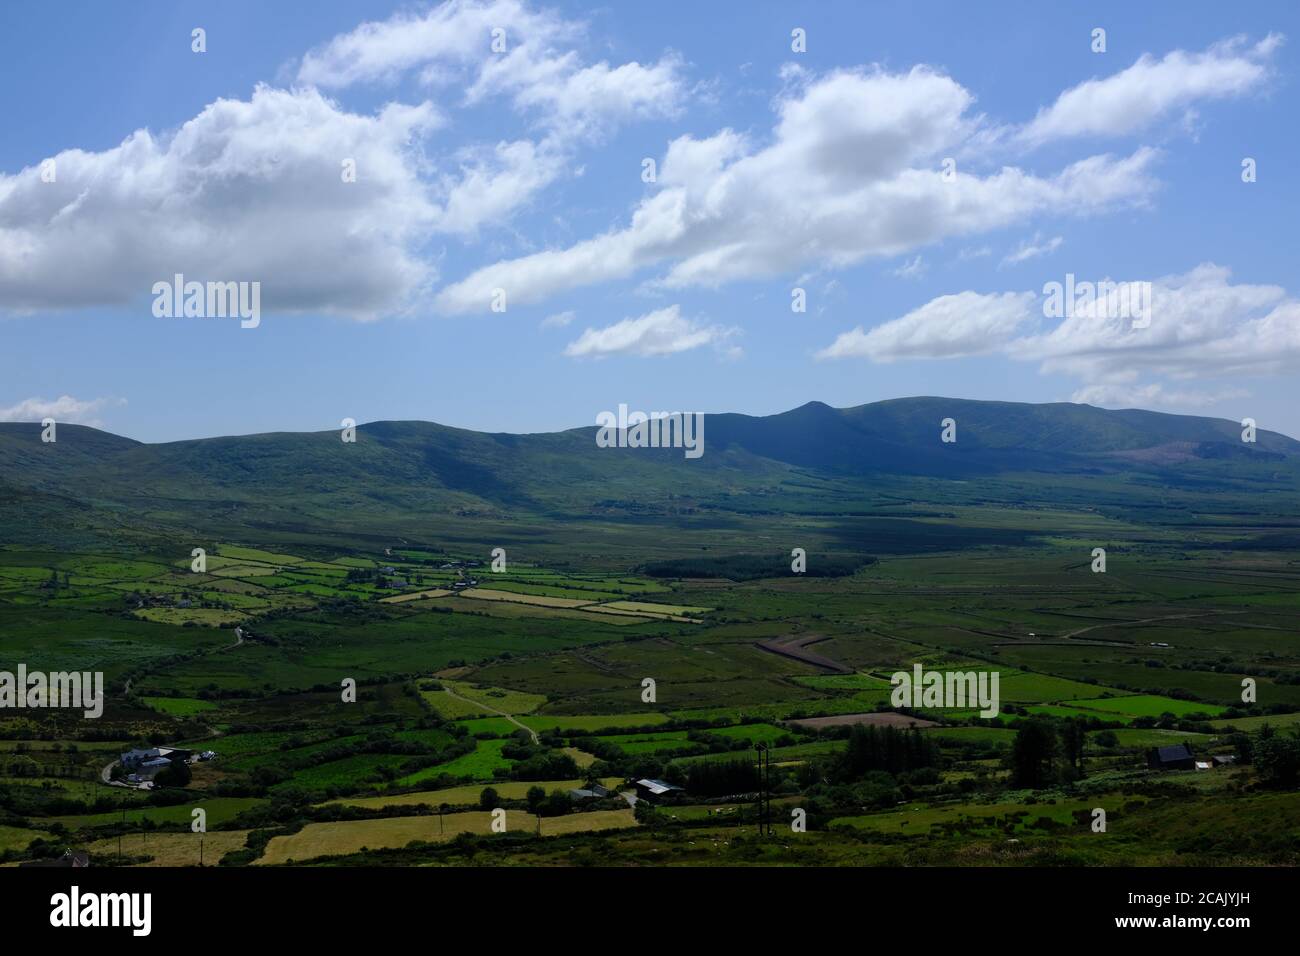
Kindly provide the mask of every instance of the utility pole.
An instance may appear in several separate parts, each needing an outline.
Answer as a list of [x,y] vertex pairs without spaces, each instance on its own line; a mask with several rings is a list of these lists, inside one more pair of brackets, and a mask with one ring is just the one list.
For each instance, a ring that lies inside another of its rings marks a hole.
[[771,825],[770,782],[770,753],[765,743],[758,743],[755,748],[757,752],[757,765],[759,782],[758,801],[758,833],[771,835],[772,830]]

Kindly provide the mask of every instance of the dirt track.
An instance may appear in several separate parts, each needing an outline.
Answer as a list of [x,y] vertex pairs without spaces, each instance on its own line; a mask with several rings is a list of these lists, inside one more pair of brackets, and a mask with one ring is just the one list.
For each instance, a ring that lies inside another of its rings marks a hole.
[[854,670],[845,665],[807,649],[810,645],[828,639],[824,636],[812,634],[808,635],[794,635],[757,642],[757,646],[762,649],[813,665],[835,674],[853,674]]

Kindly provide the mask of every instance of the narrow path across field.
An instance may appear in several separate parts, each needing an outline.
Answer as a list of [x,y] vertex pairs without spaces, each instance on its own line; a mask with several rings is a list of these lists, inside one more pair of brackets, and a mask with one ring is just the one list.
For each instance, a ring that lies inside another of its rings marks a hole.
[[534,744],[539,744],[538,734],[516,719],[513,715],[495,708],[481,701],[465,697],[456,693],[444,681],[442,690],[452,697],[466,703],[480,707],[506,719],[520,728],[528,732]]

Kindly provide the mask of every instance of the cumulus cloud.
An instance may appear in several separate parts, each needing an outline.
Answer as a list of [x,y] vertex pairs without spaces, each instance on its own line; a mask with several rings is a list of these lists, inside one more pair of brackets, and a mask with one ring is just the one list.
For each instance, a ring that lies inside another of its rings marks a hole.
[[1084,158],[1047,177],[1007,166],[987,176],[967,172],[945,182],[938,160],[980,123],[968,114],[973,96],[951,77],[921,66],[902,74],[876,70],[841,70],[816,78],[803,75],[777,106],[777,119],[769,143],[760,146],[728,128],[704,140],[684,135],[671,143],[662,161],[655,191],[637,206],[628,225],[569,246],[496,262],[443,289],[435,301],[448,314],[486,311],[493,288],[506,288],[517,303],[536,302],[577,287],[626,277],[648,266],[667,265],[667,271],[652,284],[662,288],[714,287],[733,280],[777,275],[808,266],[842,268],[871,256],[893,257],[951,236],[968,236],[1019,222],[1039,214],[1080,215],[1145,200],[1155,186],[1149,174],[1158,154],[1145,147],[1126,157],[1103,155]]
[[737,333],[736,329],[714,325],[706,326],[681,315],[679,306],[675,304],[635,318],[629,318],[600,329],[587,328],[580,337],[566,347],[565,354],[572,357],[600,357],[612,355],[663,356],[679,353],[708,345],[719,345]]
[[[576,148],[628,120],[674,114],[684,94],[678,58],[668,55],[657,63],[587,64],[567,45],[582,41],[582,26],[514,0],[451,0],[419,14],[403,13],[341,35],[303,58],[295,90],[258,86],[248,100],[219,99],[172,133],[137,130],[114,148],[96,152],[71,149],[54,156],[55,182],[43,182],[40,164],[0,177],[0,309],[23,311],[145,302],[153,283],[180,273],[195,281],[261,281],[262,308],[272,312],[325,312],[365,319],[407,310],[439,277],[427,244],[438,233],[471,239],[483,226],[501,226],[571,168]],[[467,90],[460,105],[470,108],[493,96],[506,96],[538,134],[482,144],[464,140],[434,156],[428,148],[432,134],[449,126],[448,116],[429,102],[391,103],[372,115],[353,114],[317,89],[343,90],[356,83],[392,81],[412,71],[427,88],[454,82]],[[507,53],[496,55],[488,49],[494,27],[506,30]],[[342,163],[355,162],[355,182],[344,182]]]
[[115,400],[104,398],[84,400],[65,394],[55,399],[46,399],[38,397],[28,398],[8,407],[0,407],[0,421],[13,422],[39,422],[49,418],[56,421],[90,425],[97,427],[102,424],[96,415],[107,406],[125,404],[125,400]]
[[1208,262],[1183,274],[1152,279],[1149,325],[1134,329],[1131,322],[1095,305],[1076,309],[1053,329],[1008,344],[1011,356],[1041,362],[1044,371],[1062,371],[1090,381],[1104,381],[1123,373],[1149,373],[1181,378],[1277,373],[1300,371],[1300,302],[1280,286],[1230,283],[1230,270]]
[[1085,136],[1113,136],[1131,134],[1177,111],[1189,109],[1197,101],[1235,98],[1261,88],[1271,75],[1269,62],[1284,38],[1278,34],[1272,34],[1250,47],[1241,36],[1215,44],[1203,52],[1172,51],[1158,60],[1146,53],[1127,69],[1104,78],[1088,80],[1064,92],[1016,134],[1021,141],[1033,145],[1052,140]]
[[1174,407],[1202,407],[1243,395],[1238,386],[1215,386],[1213,380],[1300,373],[1300,300],[1277,285],[1233,284],[1228,269],[1207,262],[1185,273],[1151,280],[1150,321],[1144,326],[1095,300],[1081,301],[1051,328],[1044,328],[1042,297],[1036,292],[977,293],[970,291],[936,298],[904,316],[865,331],[861,326],[841,335],[817,356],[821,358],[864,358],[880,363],[903,359],[944,359],[991,353],[1038,364],[1041,372],[1066,374],[1083,382],[1074,400],[1107,405],[1162,405]]
[[[399,308],[436,277],[433,268],[419,255],[418,244],[438,213],[416,171],[410,142],[440,124],[433,107],[390,105],[371,117],[349,113],[314,90],[285,91],[259,86],[248,101],[221,99],[167,137],[139,129],[116,147],[99,152],[68,150],[54,156],[55,182],[43,182],[39,165],[0,178],[0,308],[23,310],[146,302],[152,284],[180,273],[199,281],[261,281],[263,308],[286,311],[308,310],[365,317]],[[349,158],[356,162],[357,182],[344,183],[342,163]]]
[[930,359],[963,357],[984,354],[1002,347],[1016,332],[1033,319],[1036,296],[1032,292],[988,294],[967,291],[936,298],[903,316],[866,331],[860,326],[837,337],[834,343],[816,354],[823,359],[860,357],[883,363],[901,359]]

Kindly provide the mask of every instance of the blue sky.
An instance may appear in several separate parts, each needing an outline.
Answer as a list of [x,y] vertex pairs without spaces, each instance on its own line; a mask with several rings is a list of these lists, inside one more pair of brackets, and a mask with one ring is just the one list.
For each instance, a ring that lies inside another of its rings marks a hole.
[[[776,412],[815,399],[842,406],[909,395],[1099,404],[1231,417],[1300,436],[1295,373],[1300,364],[1300,281],[1295,270],[1297,13],[1290,3],[1214,4],[870,3],[622,4],[601,8],[510,0],[441,4],[235,1],[219,4],[5,5],[0,51],[9,76],[0,100],[0,418],[83,421],[144,440],[337,427],[341,419],[427,419],[480,430],[537,431],[591,424],[602,409]],[[156,318],[151,285],[180,271],[190,280],[261,282],[262,320],[251,330],[228,318]],[[1060,320],[1043,314],[1043,285],[1075,278],[1152,283],[1151,321],[1143,327],[1096,308]],[[206,30],[206,53],[191,51],[193,28]],[[806,291],[807,311],[791,312],[793,288]],[[342,182],[342,160],[356,160],[357,182]],[[806,30],[806,53],[791,50],[793,28]],[[1257,181],[1242,182],[1243,158],[1256,160]],[[1106,52],[1092,52],[1095,27],[1106,29]],[[656,182],[643,182],[643,158],[656,160]],[[489,307],[496,288],[506,291],[505,312]],[[493,27],[504,29],[505,50],[491,50]],[[42,181],[42,161],[54,158],[55,182]]]

